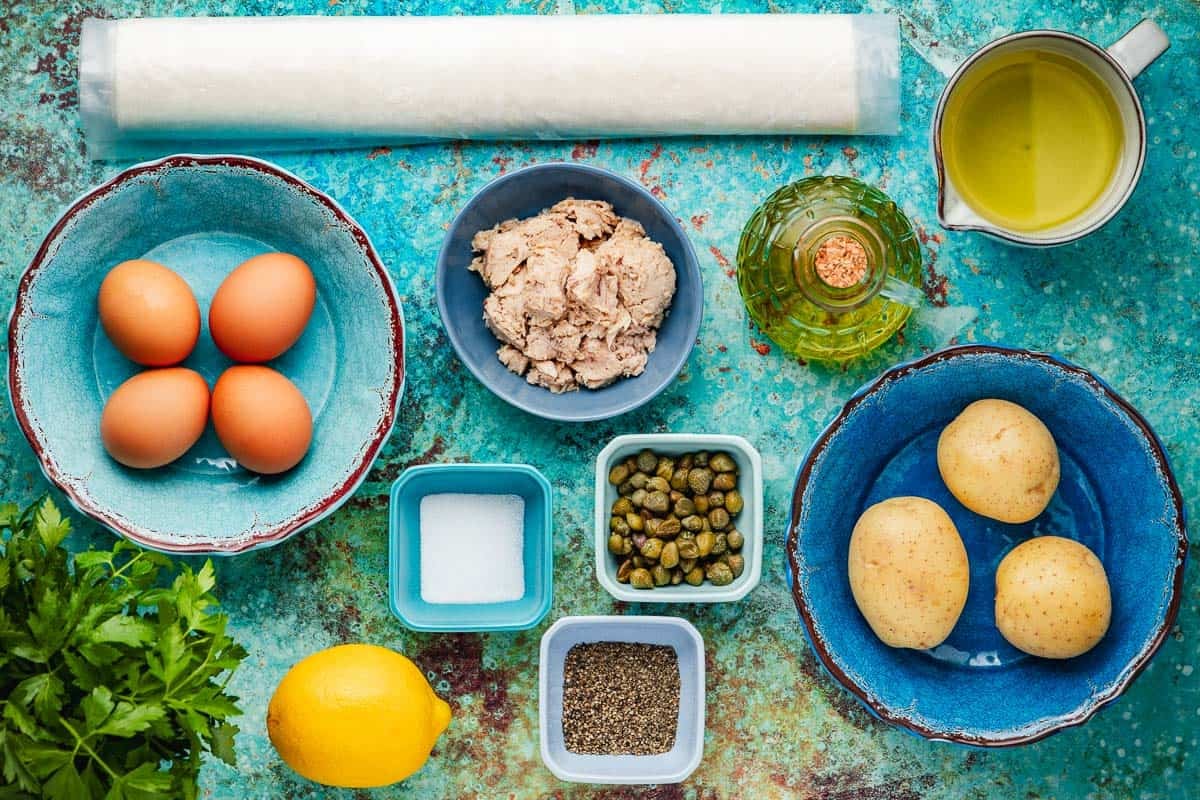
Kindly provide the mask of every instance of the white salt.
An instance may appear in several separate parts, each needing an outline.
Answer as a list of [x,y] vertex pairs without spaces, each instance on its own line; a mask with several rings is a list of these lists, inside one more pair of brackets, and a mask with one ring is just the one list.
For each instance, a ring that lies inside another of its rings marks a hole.
[[463,494],[432,494],[422,498],[420,505],[420,560],[421,596],[424,602],[446,604],[498,603],[520,599],[525,593],[523,556],[524,522],[524,499],[515,495]]

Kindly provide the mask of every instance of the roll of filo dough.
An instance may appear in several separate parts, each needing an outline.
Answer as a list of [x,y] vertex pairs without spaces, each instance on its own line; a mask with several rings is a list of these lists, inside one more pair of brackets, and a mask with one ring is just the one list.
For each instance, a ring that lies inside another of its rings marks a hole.
[[899,38],[896,18],[884,15],[747,14],[743,15],[597,15],[593,16],[176,18],[84,21],[80,58],[81,109],[90,153],[100,158],[188,143],[255,143],[264,147],[397,143],[446,139],[559,139],[700,134],[896,133],[899,113]]

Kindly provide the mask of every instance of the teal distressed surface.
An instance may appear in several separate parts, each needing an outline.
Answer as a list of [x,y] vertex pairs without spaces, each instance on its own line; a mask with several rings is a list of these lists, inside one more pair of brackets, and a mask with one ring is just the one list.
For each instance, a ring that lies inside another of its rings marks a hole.
[[[231,685],[244,698],[238,769],[210,763],[202,774],[205,797],[234,798],[830,798],[845,800],[1151,798],[1200,798],[1197,740],[1200,735],[1200,597],[1192,559],[1178,627],[1126,696],[1091,722],[1032,746],[999,752],[972,751],[921,741],[874,721],[820,671],[806,646],[782,577],[782,544],[793,473],[810,441],[854,389],[888,364],[918,354],[923,337],[917,330],[845,371],[791,362],[747,324],[731,272],[738,231],[757,202],[782,183],[810,174],[851,174],[878,185],[894,197],[923,233],[927,293],[934,302],[978,307],[980,316],[959,338],[1052,350],[1100,373],[1141,410],[1165,440],[1193,519],[1199,511],[1200,354],[1200,203],[1198,197],[1200,5],[1180,0],[1140,8],[1123,2],[928,1],[906,2],[605,1],[576,4],[578,13],[653,11],[885,11],[902,15],[904,91],[903,134],[895,139],[807,138],[697,139],[608,143],[450,144],[375,151],[290,155],[273,159],[338,199],[367,229],[398,283],[408,320],[409,383],[396,431],[366,484],[343,511],[278,548],[220,562],[220,593],[251,656]],[[604,789],[560,784],[541,766],[537,751],[536,652],[541,631],[559,615],[613,612],[591,569],[591,461],[613,434],[656,430],[743,433],[761,449],[766,467],[767,545],[763,584],[741,604],[709,607],[642,607],[691,619],[706,637],[710,673],[706,756],[701,768],[682,787]],[[528,163],[571,158],[613,169],[651,187],[686,225],[706,271],[706,316],[698,345],[678,383],[646,408],[609,422],[576,426],[548,425],[501,404],[461,368],[442,333],[433,298],[433,265],[444,229],[458,208],[490,178]],[[1144,180],[1125,212],[1087,242],[1047,252],[1023,251],[937,228],[926,134],[933,106],[951,66],[976,47],[1011,30],[1054,26],[1110,43],[1144,15],[1154,17],[1172,37],[1174,47],[1137,82],[1149,117],[1150,146]],[[546,623],[531,632],[493,635],[419,635],[406,632],[386,611],[386,488],[407,464],[452,460],[514,460],[539,466],[556,487],[556,599]],[[87,15],[328,13],[332,14],[555,13],[554,1],[96,0],[92,3],[1,0],[0,30],[0,304],[10,305],[18,276],[64,203],[118,168],[84,161],[76,112],[75,53],[80,19]],[[300,780],[277,758],[265,736],[264,713],[271,691],[291,663],[317,649],[344,640],[391,645],[415,659],[454,708],[455,719],[426,768],[404,784],[375,792],[337,792]],[[0,495],[24,501],[47,489],[7,407],[0,411]]]

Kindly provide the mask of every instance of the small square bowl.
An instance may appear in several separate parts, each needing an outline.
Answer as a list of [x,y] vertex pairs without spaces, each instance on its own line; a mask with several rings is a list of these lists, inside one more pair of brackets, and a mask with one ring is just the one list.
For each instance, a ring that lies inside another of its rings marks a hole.
[[[703,638],[689,622],[675,617],[651,616],[570,616],[559,619],[544,634],[541,641],[539,665],[539,728],[541,757],[548,769],[560,780],[579,783],[606,784],[669,784],[683,782],[699,765],[703,752],[705,721],[705,653]],[[567,653],[575,644],[611,641],[667,645],[676,651],[680,673],[680,698],[675,743],[670,751],[655,756],[573,754],[565,748],[562,725],[564,663]]]
[[[597,456],[595,482],[595,567],[598,581],[614,598],[628,602],[653,603],[708,603],[738,601],[758,585],[761,576],[763,543],[763,485],[761,456],[753,446],[741,436],[693,434],[639,434],[620,436],[611,441]],[[608,551],[610,509],[618,497],[617,488],[608,482],[607,476],[614,465],[646,448],[662,454],[674,456],[702,450],[729,452],[739,467],[739,490],[744,500],[743,509],[736,518],[736,527],[744,534],[745,542],[742,551],[745,561],[744,573],[727,586],[718,587],[706,582],[700,586],[684,584],[642,590],[616,581],[617,561]]]
[[[529,629],[542,620],[550,608],[553,592],[552,510],[551,487],[543,475],[531,466],[512,464],[439,464],[410,467],[393,483],[390,496],[389,603],[392,612],[412,630],[435,632],[508,631]],[[515,494],[524,499],[524,531],[523,554],[525,593],[520,599],[506,602],[470,604],[446,604],[425,602],[421,596],[420,555],[420,501],[427,495],[440,493]]]

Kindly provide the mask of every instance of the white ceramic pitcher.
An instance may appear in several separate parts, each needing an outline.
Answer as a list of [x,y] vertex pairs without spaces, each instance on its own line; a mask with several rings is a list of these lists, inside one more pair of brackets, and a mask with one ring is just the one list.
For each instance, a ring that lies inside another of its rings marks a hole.
[[[933,150],[938,182],[938,221],[947,230],[981,232],[1008,243],[1036,247],[1056,246],[1076,240],[1098,229],[1116,214],[1132,194],[1143,169],[1146,145],[1146,121],[1142,107],[1131,81],[1170,46],[1164,30],[1151,20],[1143,20],[1107,49],[1074,34],[1051,30],[1035,30],[1012,34],[989,43],[970,56],[951,77],[939,100],[932,128]],[[944,165],[941,141],[943,118],[949,98],[965,76],[984,61],[999,53],[1010,53],[1028,49],[1056,52],[1079,61],[1094,72],[1109,89],[1120,113],[1124,130],[1124,144],[1118,165],[1108,188],[1086,211],[1059,225],[1041,231],[1016,231],[991,223],[969,206],[948,179]]]

